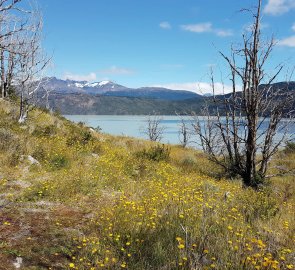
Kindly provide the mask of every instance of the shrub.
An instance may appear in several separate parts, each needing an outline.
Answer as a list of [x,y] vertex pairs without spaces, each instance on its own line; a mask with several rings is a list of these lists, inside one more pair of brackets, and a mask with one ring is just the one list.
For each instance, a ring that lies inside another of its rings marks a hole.
[[285,153],[295,153],[295,142],[287,142],[285,148]]
[[19,138],[15,136],[12,132],[6,129],[2,128],[0,128],[0,151],[5,151],[6,153],[6,163],[10,166],[15,166],[19,163],[21,155],[25,154],[24,153],[24,145],[21,144],[21,141],[19,141]]
[[25,151],[22,145],[18,142],[12,144],[7,154],[7,159],[6,157],[7,163],[8,165],[13,167],[19,164],[20,159],[21,161],[21,156],[25,154]]
[[93,144],[92,151],[93,153],[98,154],[102,153],[103,149],[102,145],[101,144],[101,143],[96,142]]
[[96,132],[100,133],[102,130],[103,129],[99,126],[98,126],[94,128],[93,128]]
[[189,156],[188,157],[184,157],[181,161],[181,164],[184,166],[188,167],[196,165],[196,162],[194,158]]
[[198,169],[196,159],[194,157],[190,156],[185,156],[179,161],[179,165],[184,171],[189,172],[187,171],[192,172]]
[[50,161],[50,164],[52,169],[61,169],[67,166],[68,166],[69,162],[67,158],[65,156],[59,155],[54,156]]
[[15,143],[15,136],[10,131],[3,128],[0,128],[0,150],[5,151],[9,150],[10,146]]
[[33,132],[32,135],[36,136],[40,136],[49,137],[55,135],[57,131],[56,130],[56,126],[54,125],[49,125],[44,127],[40,126],[36,126],[36,127]]
[[168,161],[170,157],[170,152],[171,152],[169,147],[164,145],[157,145],[152,147],[148,149],[145,149],[136,153],[136,156],[141,158],[145,158],[151,160],[159,162],[160,161]]
[[45,150],[41,147],[39,146],[37,149],[36,148],[32,154],[32,158],[33,157],[39,161],[40,160],[44,160],[46,156]]
[[87,130],[82,130],[77,133],[75,133],[67,139],[66,143],[69,147],[70,146],[77,144],[81,144],[85,145],[86,144],[93,139],[92,134]]

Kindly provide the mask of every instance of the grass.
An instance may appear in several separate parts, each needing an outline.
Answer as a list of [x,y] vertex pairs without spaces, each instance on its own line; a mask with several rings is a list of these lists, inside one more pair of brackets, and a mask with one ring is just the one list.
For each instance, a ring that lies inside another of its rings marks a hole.
[[[295,219],[294,176],[282,176],[271,179],[270,185],[259,192],[242,188],[240,180],[230,181],[221,177],[222,171],[207,160],[203,154],[197,151],[176,146],[165,147],[150,142],[123,137],[116,137],[91,131],[82,124],[76,125],[57,115],[51,115],[37,109],[33,110],[27,123],[21,126],[17,123],[16,110],[12,103],[0,101],[0,245],[0,264],[3,269],[15,269],[13,263],[19,256],[23,258],[22,269],[199,269],[294,269]],[[290,150],[278,153],[271,166],[294,168],[295,152]],[[29,163],[28,154],[38,160],[41,165]],[[9,147],[3,141],[8,141]]]

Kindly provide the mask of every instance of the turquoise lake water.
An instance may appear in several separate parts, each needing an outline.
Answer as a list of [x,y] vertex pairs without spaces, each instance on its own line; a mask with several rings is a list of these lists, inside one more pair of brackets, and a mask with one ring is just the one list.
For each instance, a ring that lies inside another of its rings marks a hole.
[[[74,122],[83,122],[88,126],[93,128],[100,127],[102,132],[114,135],[128,136],[137,138],[148,139],[147,135],[143,133],[147,128],[147,116],[142,116],[110,115],[63,115],[68,119]],[[161,116],[161,124],[164,128],[163,139],[160,141],[164,143],[176,144],[180,143],[179,137],[180,119],[178,116]],[[199,142],[197,136],[193,136],[189,139],[191,140],[190,145],[200,149],[200,146],[195,142]],[[188,116],[184,116],[183,118],[190,128],[193,122],[192,117]],[[288,132],[290,137],[294,139],[295,131],[295,125],[292,125]],[[260,130],[264,130],[268,123],[266,122],[261,126]],[[278,132],[276,138],[280,139],[283,133]]]
[[[147,139],[149,138],[144,134],[144,130],[146,130],[147,124],[147,116],[136,116],[98,115],[63,115],[68,119],[74,122],[84,122],[88,126],[95,128],[99,126],[102,130],[102,132],[114,135],[120,135],[133,137]],[[179,117],[175,116],[162,116],[161,124],[164,128],[163,138],[160,142],[174,144],[179,144],[179,127],[180,121]],[[185,122],[192,122],[191,117],[185,117]]]

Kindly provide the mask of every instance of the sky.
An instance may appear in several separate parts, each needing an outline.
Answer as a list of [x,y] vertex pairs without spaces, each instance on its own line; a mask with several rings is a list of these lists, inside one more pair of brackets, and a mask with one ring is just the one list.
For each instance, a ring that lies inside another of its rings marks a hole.
[[[64,79],[85,80],[92,82],[104,80],[110,80],[129,87],[160,86],[206,93],[209,91],[209,73],[210,67],[214,67],[216,86],[220,92],[224,82],[226,92],[230,84],[228,76],[229,72],[219,52],[229,55],[231,45],[238,46],[242,35],[249,27],[252,21],[251,13],[240,10],[253,8],[258,4],[256,0],[126,0],[37,0],[43,14],[44,26],[44,47],[47,53],[53,56],[53,64],[48,71],[49,75]],[[274,67],[283,62],[287,66],[278,80],[283,80],[295,64],[295,0],[263,0],[263,8],[262,25],[263,37],[267,39],[274,35],[277,43],[269,62],[268,69],[272,72]]]

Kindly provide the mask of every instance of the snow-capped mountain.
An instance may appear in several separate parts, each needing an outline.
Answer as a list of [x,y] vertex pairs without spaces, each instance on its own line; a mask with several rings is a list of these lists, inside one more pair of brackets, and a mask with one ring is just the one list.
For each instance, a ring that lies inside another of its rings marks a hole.
[[69,87],[74,86],[79,88],[83,88],[86,87],[86,88],[90,87],[94,88],[94,87],[98,88],[102,88],[106,86],[107,86],[113,89],[115,86],[115,84],[113,82],[109,81],[102,81],[100,82],[95,82],[91,83],[87,82],[81,82],[69,83],[68,85]]
[[127,97],[148,98],[153,99],[176,100],[181,100],[193,98],[200,97],[200,95],[189,91],[181,90],[173,90],[164,88],[156,87],[129,88],[111,81],[105,80],[98,82],[77,81],[71,80],[63,80],[52,77],[46,79],[46,83],[45,86],[56,93],[63,94],[67,94],[76,93],[94,95],[114,96],[121,97]]
[[102,94],[109,91],[116,91],[125,89],[127,88],[123,86],[115,83],[111,81],[106,80],[98,82],[92,82],[92,83],[84,81],[79,82],[75,81],[67,80],[67,87],[70,88],[76,92],[84,92],[90,94]]

